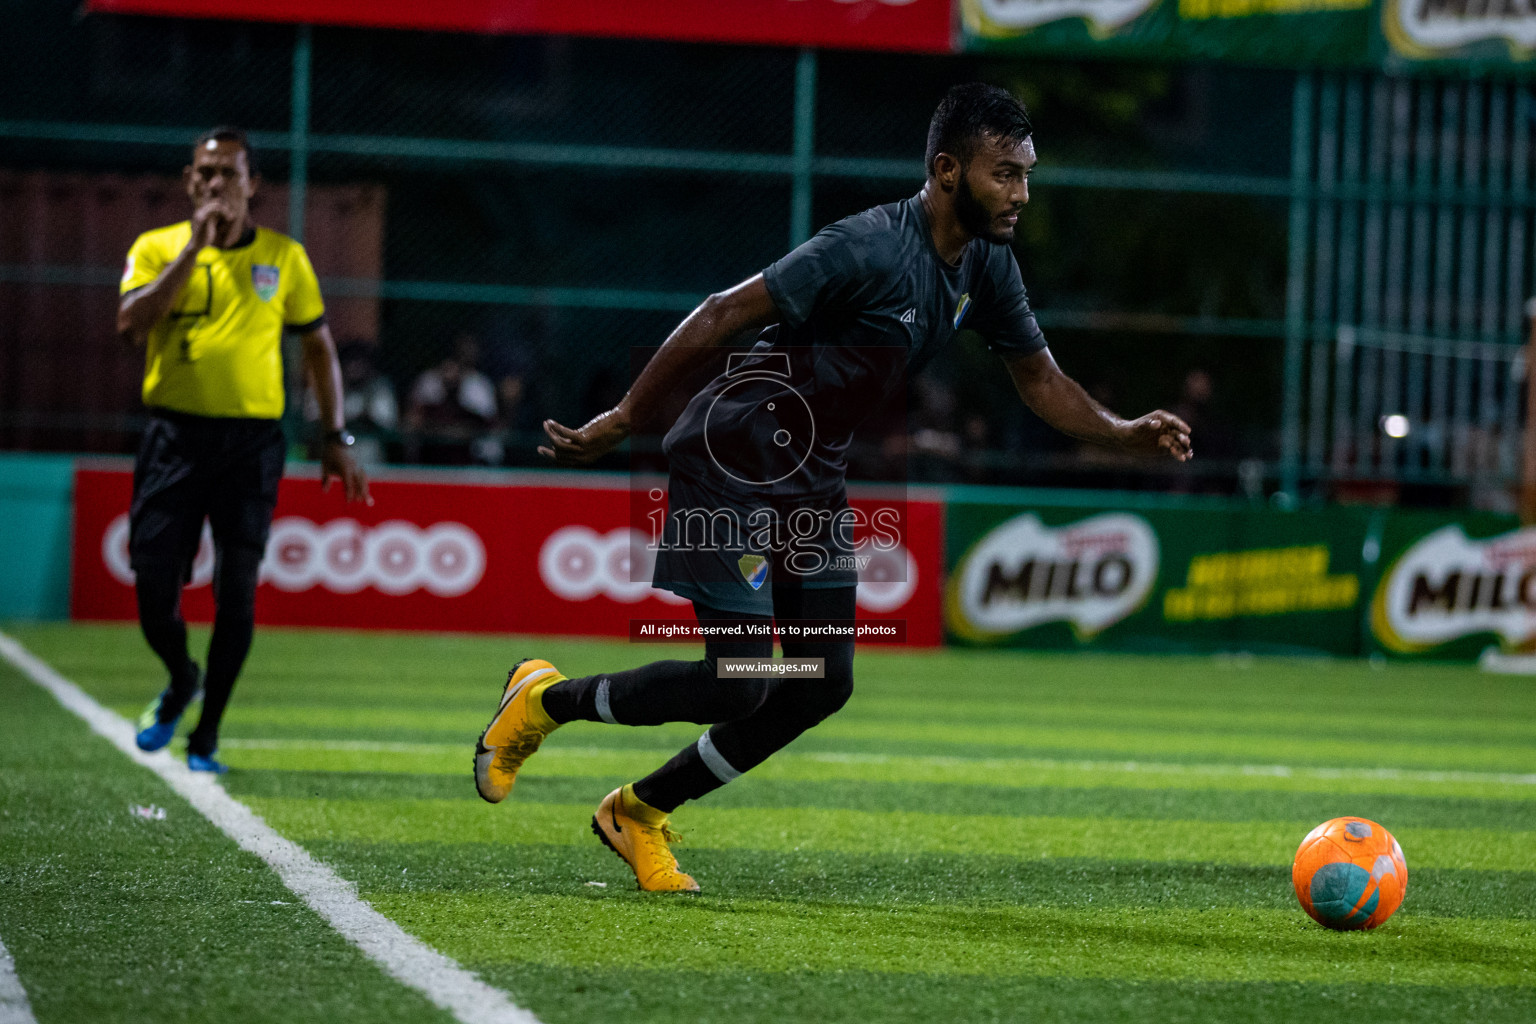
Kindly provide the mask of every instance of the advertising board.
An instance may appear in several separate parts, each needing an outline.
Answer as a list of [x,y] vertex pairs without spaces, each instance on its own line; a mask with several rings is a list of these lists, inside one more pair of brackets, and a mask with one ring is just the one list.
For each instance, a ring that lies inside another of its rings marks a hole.
[[1373,0],[960,0],[966,49],[1008,52],[1059,53],[1151,59],[1214,59],[1280,66],[1309,65],[1362,65],[1372,61],[1375,30]]
[[945,591],[945,623],[948,636],[957,643],[1059,648],[1094,646],[1116,649],[1189,651],[1236,650],[1350,655],[1359,652],[1364,539],[1369,516],[1348,510],[1284,513],[1219,509],[1121,509],[951,503],[946,514],[950,572]]
[[[269,624],[412,630],[476,631],[627,637],[632,619],[690,619],[689,604],[650,585],[645,526],[625,486],[577,474],[507,475],[470,483],[446,475],[374,481],[372,507],[344,504],[335,489],[326,495],[313,478],[284,478],[258,590],[258,622]],[[127,544],[131,473],[122,469],[85,466],[77,469],[70,611],[76,619],[134,619],[136,612]],[[941,643],[942,506],[937,502],[908,501],[901,545],[864,566],[858,602],[860,621],[904,621],[907,643],[929,646]],[[213,549],[206,531],[183,604],[190,621],[212,621]]]
[[428,4],[407,0],[88,0],[88,10],[114,13],[505,34],[558,34],[939,53],[951,52],[954,45],[952,0],[579,0],[441,0]]
[[1453,521],[1442,515],[1400,513],[1387,520],[1381,541],[1383,568],[1369,607],[1371,634],[1379,652],[1392,656],[1449,659],[1476,658],[1492,647],[1504,654],[1536,653],[1536,529],[1520,527],[1513,517],[1486,514],[1467,516]]
[[1528,64],[1536,54],[1536,9],[1524,3],[1488,3],[1477,0],[1381,0],[1381,32],[1388,45],[1390,62],[1403,65],[1427,62],[1447,62],[1485,64]]

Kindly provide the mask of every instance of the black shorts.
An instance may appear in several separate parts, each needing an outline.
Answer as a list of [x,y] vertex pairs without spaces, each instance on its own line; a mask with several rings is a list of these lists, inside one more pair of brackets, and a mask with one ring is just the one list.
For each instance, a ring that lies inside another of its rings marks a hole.
[[284,466],[287,445],[279,421],[266,419],[213,418],[153,409],[137,455],[130,518],[129,550],[132,567],[174,565],[189,580],[205,517],[210,523],[216,549],[245,548],[260,552],[265,549]]
[[675,467],[669,476],[667,517],[656,555],[652,584],[718,611],[767,617],[774,615],[774,586],[808,589],[852,588],[858,583],[851,532],[838,518],[849,509],[845,493],[811,498],[774,497],[754,501],[728,496]]

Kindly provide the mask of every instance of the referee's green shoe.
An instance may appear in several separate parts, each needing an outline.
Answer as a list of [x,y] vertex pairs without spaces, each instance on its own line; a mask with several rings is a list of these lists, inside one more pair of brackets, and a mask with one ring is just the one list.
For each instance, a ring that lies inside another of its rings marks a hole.
[[177,707],[177,699],[169,685],[144,710],[137,721],[136,744],[142,751],[153,752],[164,748],[174,736],[180,718],[188,706],[201,695],[202,672],[198,671],[197,684],[191,696]]
[[526,759],[538,749],[544,738],[559,725],[544,712],[540,696],[551,684],[567,679],[550,662],[537,659],[524,659],[512,668],[497,712],[481,735],[476,745],[474,767],[477,792],[486,802],[499,803],[511,792],[518,771]]

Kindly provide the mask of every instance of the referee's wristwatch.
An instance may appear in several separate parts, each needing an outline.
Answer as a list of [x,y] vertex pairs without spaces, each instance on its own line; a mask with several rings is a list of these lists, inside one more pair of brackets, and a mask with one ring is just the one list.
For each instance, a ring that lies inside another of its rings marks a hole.
[[322,437],[322,442],[327,445],[332,444],[338,444],[344,447],[352,447],[355,443],[355,436],[344,429],[327,431]]

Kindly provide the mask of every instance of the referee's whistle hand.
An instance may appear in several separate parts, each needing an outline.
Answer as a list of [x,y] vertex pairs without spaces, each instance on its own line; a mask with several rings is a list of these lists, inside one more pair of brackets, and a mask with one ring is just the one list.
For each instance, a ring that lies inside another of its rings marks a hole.
[[368,490],[368,482],[365,473],[348,452],[327,447],[321,456],[321,480],[322,490],[328,492],[333,478],[341,481],[344,487],[345,497],[348,502],[360,501],[369,506],[375,504]]

